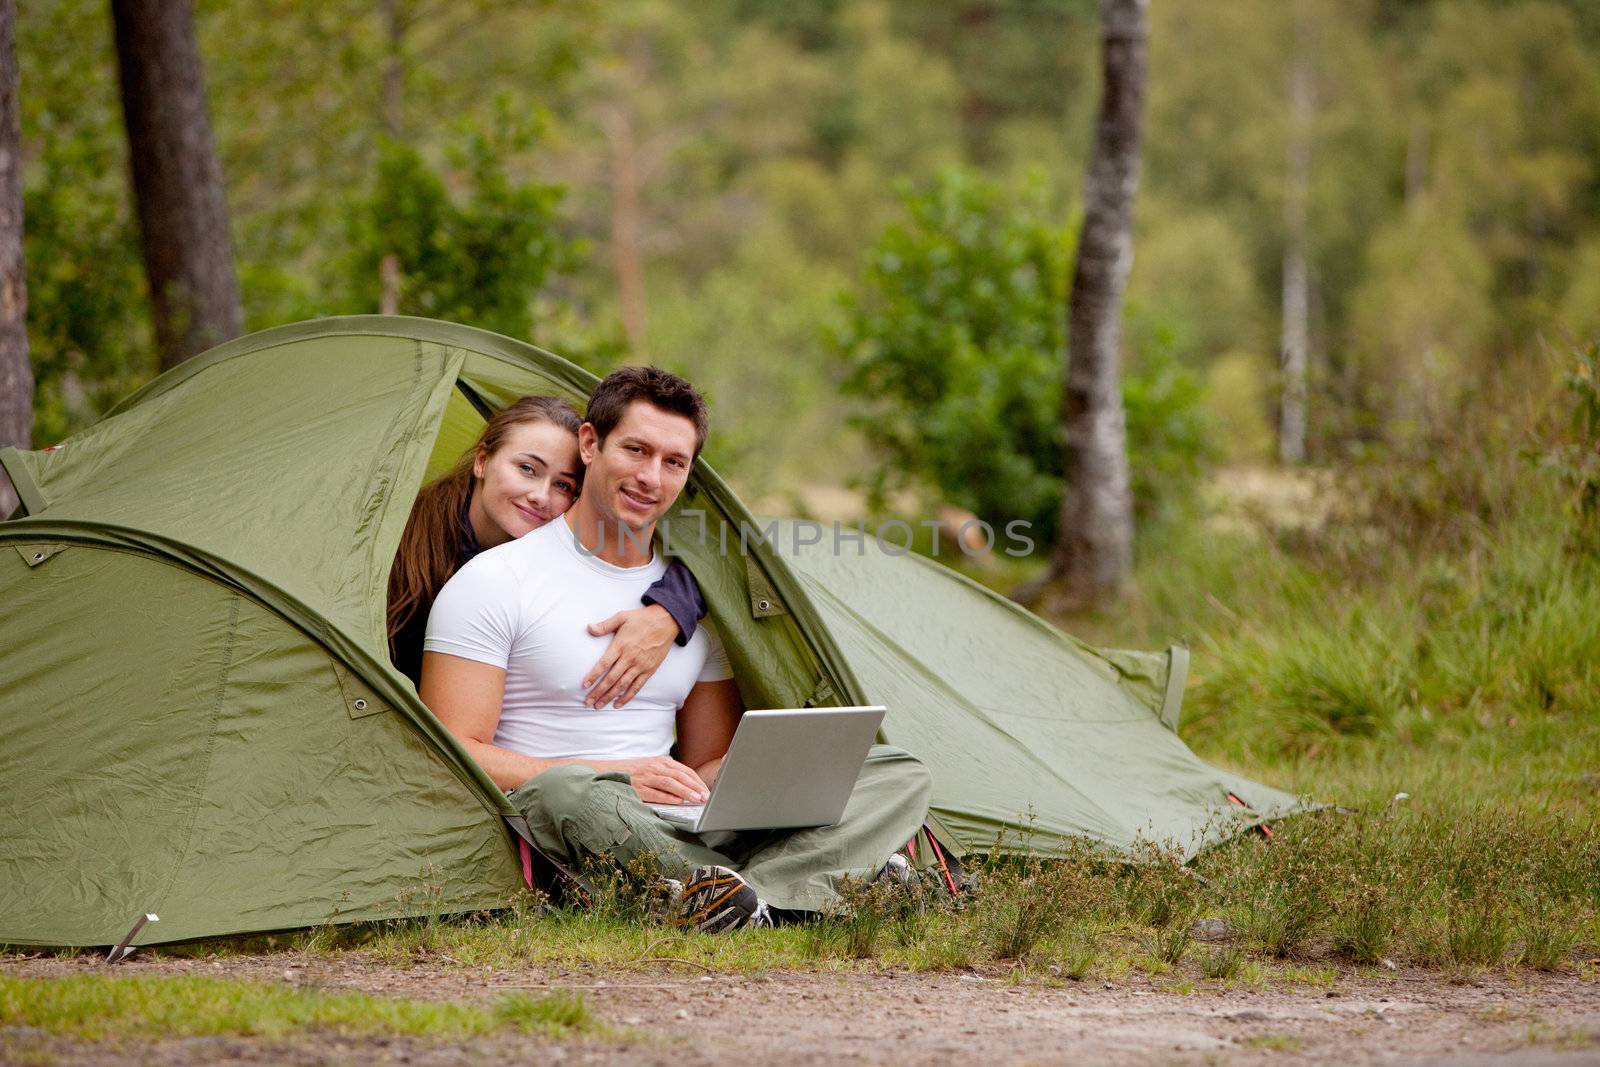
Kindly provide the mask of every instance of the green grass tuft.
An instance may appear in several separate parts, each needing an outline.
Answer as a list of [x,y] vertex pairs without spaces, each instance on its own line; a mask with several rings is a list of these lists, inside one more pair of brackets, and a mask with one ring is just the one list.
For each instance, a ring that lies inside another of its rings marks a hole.
[[567,993],[538,997],[517,993],[489,1005],[382,998],[355,992],[315,990],[255,982],[188,977],[90,975],[61,978],[26,978],[0,975],[0,1026],[30,1026],[63,1035],[94,1040],[124,1037],[173,1037],[231,1035],[280,1038],[308,1028],[357,1035],[398,1035],[450,1039],[485,1035],[507,1026],[556,1037],[587,1033],[599,1029],[581,998]]

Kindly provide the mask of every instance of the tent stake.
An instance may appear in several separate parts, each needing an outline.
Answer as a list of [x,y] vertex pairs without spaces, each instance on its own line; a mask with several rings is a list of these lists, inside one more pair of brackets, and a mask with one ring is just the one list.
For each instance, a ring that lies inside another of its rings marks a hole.
[[153,913],[146,913],[139,919],[119,943],[111,949],[106,961],[108,965],[122,961],[131,956],[135,949],[130,947],[131,943],[149,922],[159,922],[159,916]]

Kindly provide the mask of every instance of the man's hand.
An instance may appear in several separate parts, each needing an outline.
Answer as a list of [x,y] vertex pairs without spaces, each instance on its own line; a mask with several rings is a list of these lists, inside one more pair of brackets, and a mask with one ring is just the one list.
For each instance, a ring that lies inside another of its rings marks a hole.
[[663,804],[701,804],[709,798],[709,791],[705,783],[695,770],[667,756],[631,760],[609,761],[581,761],[601,769],[625,770],[630,776],[632,786],[643,802]]
[[605,653],[582,680],[582,686],[590,691],[585,699],[585,706],[602,709],[609,702],[619,709],[633,698],[662,664],[679,633],[678,625],[669,612],[658,604],[616,613],[599,623],[590,624],[587,629],[592,636],[615,634]]

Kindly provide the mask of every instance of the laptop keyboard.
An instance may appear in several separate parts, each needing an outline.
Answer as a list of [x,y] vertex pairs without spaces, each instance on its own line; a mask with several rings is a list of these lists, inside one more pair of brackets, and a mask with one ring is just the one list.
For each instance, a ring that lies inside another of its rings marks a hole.
[[658,814],[666,818],[670,821],[691,824],[697,823],[704,813],[705,805],[680,805],[650,804],[649,806]]

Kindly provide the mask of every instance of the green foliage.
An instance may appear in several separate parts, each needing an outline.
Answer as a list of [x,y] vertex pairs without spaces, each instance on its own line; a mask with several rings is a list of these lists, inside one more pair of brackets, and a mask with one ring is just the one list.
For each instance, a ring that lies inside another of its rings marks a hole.
[[508,993],[495,1002],[492,1009],[495,1019],[500,1023],[528,1033],[536,1033],[557,1037],[593,1031],[598,1028],[596,1020],[587,1002],[580,993],[559,991],[543,995],[521,992]]
[[[214,0],[196,11],[249,328],[378,305],[382,256],[401,254],[403,310],[460,318],[581,352],[599,369],[619,355],[614,256],[575,257],[572,248],[609,242],[620,165],[641,177],[639,248],[648,280],[646,357],[719,380],[727,473],[755,488],[855,467],[854,441],[825,473],[795,458],[808,440],[839,438],[827,341],[796,323],[828,318],[819,295],[838,288],[897,214],[897,182],[929,188],[948,166],[1009,188],[1036,174],[1018,212],[1050,232],[1075,214],[1098,90],[1097,9],[1089,0],[930,7],[905,0],[797,5],[745,0],[686,6],[648,0],[603,4],[405,4],[398,115],[385,102],[383,70],[394,46],[375,5],[349,0],[258,4]],[[1600,67],[1594,15],[1579,0],[1426,0],[1404,5],[1302,5],[1312,80],[1310,223],[1314,455],[1426,453],[1473,389],[1516,379],[1517,358],[1542,338],[1593,335],[1600,243]],[[1276,349],[1284,246],[1285,68],[1297,53],[1288,7],[1265,0],[1219,5],[1180,0],[1153,7],[1144,161],[1127,316],[1130,386],[1172,361],[1203,380],[1231,353]],[[78,429],[151,372],[106,6],[93,0],[38,0],[19,14],[29,267],[41,442]],[[945,404],[908,409],[938,445],[916,471],[897,471],[977,510],[1053,518],[1058,299],[1044,346],[1022,339],[1029,326],[982,338],[965,322],[934,338]],[[1129,396],[1135,466],[1142,519],[1174,511],[1165,494],[1183,479],[1186,431],[1139,459],[1137,397]],[[1278,386],[1271,365],[1251,364],[1256,399],[1221,405],[1218,429],[1232,437],[1234,414],[1251,410],[1248,440],[1228,457],[1258,457],[1262,419]],[[788,411],[802,430],[763,450],[774,393],[800,384]],[[954,239],[962,256],[1023,264],[1032,253]],[[969,204],[963,212],[1024,238],[1027,219]],[[503,117],[536,115],[544,133],[535,145]],[[1068,242],[1052,231],[1051,266],[1066,270]],[[749,403],[737,386],[740,357],[752,376]],[[397,123],[396,143],[383,143],[381,115]],[[891,413],[899,397],[869,396]]]
[[34,439],[40,446],[53,443],[95,421],[107,407],[153,372],[155,362],[150,339],[143,270],[126,176],[126,152],[115,88],[115,70],[103,5],[65,0],[34,11],[20,22],[18,46],[24,86],[21,96],[24,139],[39,147],[24,171],[24,225],[29,340],[36,380]]
[[751,495],[777,493],[800,484],[834,482],[860,443],[851,440],[834,388],[836,367],[816,349],[817,322],[830,313],[838,282],[835,272],[818,270],[779,227],[771,224],[752,231],[735,249],[732,263],[707,275],[697,287],[675,281],[663,282],[650,317],[651,358],[662,366],[688,376],[707,396],[713,409],[706,457],[718,470],[738,470],[743,491]]
[[54,1033],[90,1039],[216,1035],[287,1036],[308,1026],[351,1034],[399,1034],[460,1039],[488,1034],[503,1026],[556,1036],[596,1031],[597,1026],[584,1000],[568,993],[537,997],[524,993],[513,993],[486,1008],[477,1004],[407,1000],[262,983],[189,977],[86,975],[52,979],[0,976],[0,1027],[31,1026]]
[[[878,493],[907,481],[933,486],[946,498],[999,527],[1016,519],[1028,522],[1047,539],[1055,525],[1061,492],[1060,413],[1069,233],[1046,222],[1038,184],[1013,197],[993,183],[960,171],[947,171],[927,190],[906,189],[902,199],[909,219],[886,228],[868,258],[863,283],[842,300],[846,322],[832,342],[847,364],[846,392],[874,400],[858,423],[885,461],[874,482]],[[1152,325],[1135,365],[1125,377],[1124,394],[1136,505],[1144,516],[1161,513],[1189,492],[1209,450],[1199,379],[1175,358],[1171,336]]]
[[1192,499],[1199,481],[1215,455],[1212,426],[1205,405],[1205,390],[1201,380],[1167,345],[1151,344],[1141,349],[1139,361],[1124,374],[1123,391],[1132,486],[1136,519],[1168,520],[1180,515]]
[[1560,443],[1545,457],[1572,494],[1571,505],[1573,523],[1572,544],[1578,551],[1600,557],[1600,342],[1576,354],[1576,365],[1566,378],[1565,384],[1571,400],[1570,440]]
[[1001,188],[960,171],[945,171],[927,191],[906,190],[901,194],[909,219],[886,229],[870,254],[862,286],[844,299],[846,323],[834,344],[850,365],[845,390],[878,401],[860,423],[867,437],[887,458],[880,484],[908,476],[935,486],[949,499],[997,525],[1019,519],[1052,529],[1059,495],[1060,445],[1058,422],[1068,234],[1046,223],[1035,195],[1013,206]]
[[[427,163],[419,150],[390,140],[381,143],[373,193],[353,213],[351,229],[352,262],[349,285],[351,310],[376,310],[381,289],[382,262],[387,255],[398,257],[400,312],[463,322],[521,338],[534,337],[533,300],[552,272],[572,265],[577,249],[555,229],[555,211],[563,194],[559,186],[511,177],[506,157],[534,144],[535,129],[513,123],[503,108],[498,127],[490,133],[468,131],[464,146],[451,154],[451,170],[442,174]],[[451,196],[446,179],[460,183],[466,192]]]
[[1276,433],[1269,420],[1269,388],[1274,372],[1262,358],[1252,353],[1235,350],[1224,353],[1211,364],[1204,383],[1204,408],[1215,431],[1214,439],[1221,461],[1238,463],[1257,463],[1269,461],[1276,453]]

